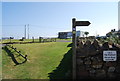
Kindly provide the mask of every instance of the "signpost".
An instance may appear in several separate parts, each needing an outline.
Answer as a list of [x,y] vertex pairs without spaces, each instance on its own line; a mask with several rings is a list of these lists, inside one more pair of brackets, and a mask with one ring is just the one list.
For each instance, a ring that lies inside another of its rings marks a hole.
[[115,51],[103,51],[103,61],[116,61],[117,59],[117,52]]
[[89,26],[91,23],[88,21],[76,21],[75,25],[76,23],[76,26]]
[[72,53],[73,57],[72,61],[73,59],[73,80],[77,79],[76,78],[76,26],[89,26],[91,23],[88,21],[76,21],[76,19],[74,17],[72,20],[72,43],[73,43],[72,47],[73,55]]

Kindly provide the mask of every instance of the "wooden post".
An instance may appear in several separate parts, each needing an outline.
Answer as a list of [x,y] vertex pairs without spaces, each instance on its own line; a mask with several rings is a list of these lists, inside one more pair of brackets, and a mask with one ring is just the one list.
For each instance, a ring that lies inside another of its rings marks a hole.
[[32,37],[33,41],[34,43],[34,37]]
[[51,37],[50,42],[52,42],[52,38]]
[[55,37],[55,41],[56,43],[56,39]]
[[39,41],[41,44],[41,38],[43,37],[39,37]]
[[76,80],[76,46],[77,48],[76,41],[76,26],[89,26],[91,23],[88,21],[76,21],[76,19],[74,17],[72,20],[72,44],[73,42],[72,48],[73,54],[72,52],[73,57],[72,61],[73,59],[73,80]]
[[10,38],[10,44],[11,42],[11,36]]
[[72,62],[73,66],[73,74],[72,72],[73,76],[73,80],[76,80],[76,28],[75,23],[76,19],[74,17],[72,20],[72,45],[73,43],[72,48],[72,53],[73,57],[72,55],[73,59],[72,58],[73,62],[73,64]]
[[43,39],[43,44],[45,41],[45,39]]

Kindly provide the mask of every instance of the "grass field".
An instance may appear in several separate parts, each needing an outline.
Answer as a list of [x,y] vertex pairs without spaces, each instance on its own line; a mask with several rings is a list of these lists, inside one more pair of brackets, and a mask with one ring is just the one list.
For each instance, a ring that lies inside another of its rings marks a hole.
[[[11,39],[11,42],[10,39],[5,39],[4,41],[3,39],[1,43],[14,42],[32,42],[33,40],[33,39],[24,39],[24,41],[20,41],[19,39]],[[39,39],[35,39],[34,38],[34,42],[39,42]]]
[[[15,42],[21,43],[28,42],[33,42],[33,39],[24,39],[24,41],[20,41],[19,39],[10,39],[12,40],[8,39],[7,39],[0,41],[0,43],[2,43]],[[56,40],[69,40],[67,41],[71,40],[73,39],[68,38],[70,39],[62,39],[56,38]],[[39,42],[39,39],[34,39],[34,42]],[[47,39],[49,41],[52,39]],[[43,39],[40,40],[43,41]],[[53,39],[54,39],[54,38],[53,37]]]
[[[2,78],[2,50],[0,48],[0,81]],[[1,48],[1,44],[0,46]]]
[[[51,79],[60,78],[64,78],[66,72],[71,69],[71,47],[66,47],[71,43],[69,42],[50,42],[48,43],[39,43],[23,44],[13,44],[14,48],[15,47],[22,52],[23,55],[27,54],[28,56],[28,61],[26,63],[18,65],[15,66],[14,62],[11,59],[7,52],[3,49],[2,52],[3,67],[2,71],[3,79]],[[8,50],[11,50],[14,55],[14,51],[10,49]],[[69,67],[68,65],[69,63]]]

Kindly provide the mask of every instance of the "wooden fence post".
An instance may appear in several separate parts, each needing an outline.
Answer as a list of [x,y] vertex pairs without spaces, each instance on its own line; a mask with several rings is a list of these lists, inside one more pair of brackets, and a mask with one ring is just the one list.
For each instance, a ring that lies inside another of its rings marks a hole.
[[11,37],[9,38],[10,40],[10,44],[11,42]]
[[34,43],[34,37],[32,37],[33,41]]
[[41,44],[41,41],[42,37],[39,37],[39,41]]
[[56,39],[55,37],[55,41],[56,43]]

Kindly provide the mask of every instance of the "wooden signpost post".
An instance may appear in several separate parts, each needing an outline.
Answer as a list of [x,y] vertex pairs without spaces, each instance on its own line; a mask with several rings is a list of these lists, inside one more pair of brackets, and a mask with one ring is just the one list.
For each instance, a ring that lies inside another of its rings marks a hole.
[[73,55],[72,53],[73,57],[72,61],[73,59],[73,80],[77,79],[76,78],[76,26],[89,26],[91,23],[88,21],[76,21],[76,19],[74,17],[72,20],[72,45],[73,43],[72,47]]

